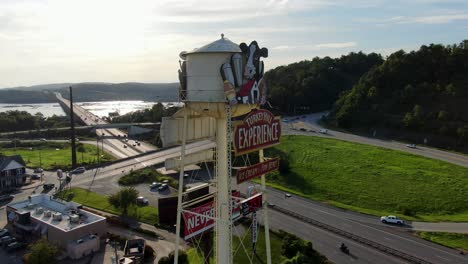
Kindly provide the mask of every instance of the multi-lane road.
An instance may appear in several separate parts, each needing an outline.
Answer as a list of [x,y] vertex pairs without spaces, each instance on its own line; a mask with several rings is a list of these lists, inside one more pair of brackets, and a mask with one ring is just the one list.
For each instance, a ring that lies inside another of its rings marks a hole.
[[[468,256],[460,255],[458,251],[428,242],[413,235],[410,231],[410,227],[401,227],[381,224],[378,217],[362,214],[340,209],[307,199],[294,196],[286,198],[283,192],[268,187],[268,201],[275,205],[269,210],[273,229],[279,228],[289,230],[294,233],[302,234],[301,237],[306,238],[313,242],[315,247],[325,254],[333,261],[340,263],[401,263],[400,259],[386,255],[383,258],[381,252],[369,248],[363,249],[363,246],[344,238],[328,232],[318,232],[314,226],[276,211],[275,207],[285,208],[303,216],[364,238],[427,261],[431,263],[468,263]],[[345,256],[339,251],[338,247],[339,243],[335,243],[346,239],[353,256]],[[312,230],[311,232],[316,235],[308,234],[308,230]],[[322,247],[324,243],[326,247]],[[347,259],[345,262],[343,258]]]
[[[133,156],[150,151],[156,150],[156,147],[153,146],[144,142],[138,142],[141,144],[139,146],[136,141],[127,139],[128,137],[126,133],[118,129],[112,128],[108,128],[104,129],[96,129],[96,133],[98,137],[105,136],[98,143],[103,144],[104,148],[113,155],[118,158],[124,158]],[[74,104],[73,108],[75,116],[79,117],[87,126],[100,125],[107,124],[107,122],[103,120],[99,117],[89,112],[76,104]],[[70,101],[62,97],[60,93],[56,93],[56,97],[62,104],[69,109],[63,109],[67,112],[69,112],[70,105]],[[116,138],[104,138],[107,136],[112,136]]]

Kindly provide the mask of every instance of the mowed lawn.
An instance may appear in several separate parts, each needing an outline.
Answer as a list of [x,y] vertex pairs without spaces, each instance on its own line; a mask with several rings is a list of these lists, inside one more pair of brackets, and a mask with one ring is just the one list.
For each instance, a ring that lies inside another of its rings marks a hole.
[[[27,147],[19,147],[15,150],[11,148],[1,148],[0,152],[7,156],[16,154],[21,155],[28,168],[35,168],[40,167],[40,162],[42,162],[42,168],[46,170],[65,169],[71,169],[71,145],[68,143],[59,143],[49,144],[45,143],[41,145],[35,145],[31,148]],[[87,144],[83,144],[84,152],[77,152],[77,163],[84,166],[97,162],[97,151],[95,146]],[[102,158],[102,162],[114,160],[116,159],[105,151]]]
[[468,251],[468,234],[447,233],[435,232],[417,232],[418,235],[424,239],[443,245],[449,247],[457,249],[462,249]]
[[[122,210],[115,207],[109,204],[108,200],[108,196],[103,195],[93,192],[89,191],[85,189],[76,187],[71,189],[71,191],[66,191],[62,195],[66,198],[69,192],[73,192],[74,196],[72,200],[83,205],[117,215],[122,215]],[[154,225],[159,222],[158,209],[154,207],[150,206],[133,206],[128,209],[128,215],[142,222]]]
[[288,154],[290,162],[290,170],[287,174],[271,173],[267,178],[269,185],[283,190],[314,199],[327,201],[337,206],[375,215],[381,215],[392,214],[405,215],[407,219],[427,221],[468,221],[468,169],[460,166],[403,152],[366,145],[325,138],[302,136],[283,136],[281,144],[275,148],[267,150],[267,155],[274,156],[277,150]]

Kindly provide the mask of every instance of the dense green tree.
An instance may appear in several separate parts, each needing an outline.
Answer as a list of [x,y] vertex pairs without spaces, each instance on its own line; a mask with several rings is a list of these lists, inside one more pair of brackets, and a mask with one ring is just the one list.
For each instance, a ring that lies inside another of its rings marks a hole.
[[69,121],[68,117],[64,116],[54,116],[46,118],[41,113],[37,113],[33,115],[25,111],[14,111],[0,112],[0,132],[7,132],[27,130],[32,130],[45,128],[62,127],[69,126]]
[[[174,263],[175,254],[173,250],[169,255],[168,257],[162,257],[158,262],[158,264],[170,264]],[[188,256],[184,251],[180,250],[179,249],[178,263],[183,264],[188,264],[189,262]]]
[[[371,129],[380,128],[399,137],[405,137],[409,139],[419,139],[417,143],[423,143],[423,138],[430,138],[429,143],[442,147],[447,146],[462,148],[468,146],[468,141],[464,135],[463,128],[468,122],[468,103],[468,54],[468,50],[465,46],[467,41],[458,44],[446,47],[434,44],[421,46],[419,50],[407,53],[401,50],[392,54],[380,65],[371,69],[361,77],[349,92],[343,93],[335,103],[331,114],[328,120],[339,127],[355,129]],[[421,136],[412,136],[417,134]]]
[[30,252],[26,255],[27,263],[34,264],[48,264],[55,263],[59,251],[57,247],[49,243],[46,238],[42,238],[30,246]]
[[115,207],[123,210],[123,215],[127,215],[128,209],[131,205],[135,205],[136,204],[136,200],[138,196],[138,191],[133,187],[126,187],[111,195],[108,198],[109,203]]
[[384,61],[380,55],[373,53],[367,55],[361,52],[349,54],[335,59],[329,57],[319,58],[317,57],[313,59],[278,67],[267,72],[265,77],[269,91],[269,101],[274,107],[283,112],[291,113],[326,110],[330,109],[341,93],[350,89],[364,73],[375,66],[379,65]]

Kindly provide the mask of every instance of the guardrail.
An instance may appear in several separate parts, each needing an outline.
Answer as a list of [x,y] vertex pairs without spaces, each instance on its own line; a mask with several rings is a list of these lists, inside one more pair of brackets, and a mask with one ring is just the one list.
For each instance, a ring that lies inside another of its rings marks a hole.
[[400,258],[411,263],[422,264],[435,264],[435,263],[416,257],[395,249],[389,247],[375,242],[360,236],[351,233],[321,222],[304,216],[292,211],[276,206],[269,206],[271,209],[298,219],[305,222],[323,229],[365,245],[371,247],[380,251]]

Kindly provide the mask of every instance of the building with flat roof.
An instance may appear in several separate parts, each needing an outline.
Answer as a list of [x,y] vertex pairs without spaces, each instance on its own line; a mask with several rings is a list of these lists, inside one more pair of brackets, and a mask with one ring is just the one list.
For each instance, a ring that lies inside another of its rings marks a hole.
[[59,246],[66,252],[68,256],[74,259],[87,255],[99,250],[100,242],[100,238],[106,234],[107,224],[105,218],[82,209],[80,204],[72,202],[67,202],[59,199],[55,199],[47,194],[36,194],[38,195],[29,196],[27,200],[12,203],[8,204],[6,210],[8,223],[12,225],[16,232],[29,235],[45,236],[50,242]]

